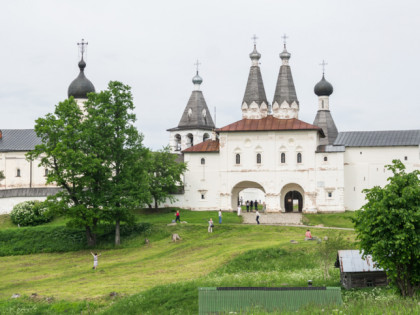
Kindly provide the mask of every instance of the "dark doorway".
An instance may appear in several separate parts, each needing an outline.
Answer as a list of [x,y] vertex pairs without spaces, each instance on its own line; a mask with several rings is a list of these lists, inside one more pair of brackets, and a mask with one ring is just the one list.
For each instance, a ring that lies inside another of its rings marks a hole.
[[288,212],[302,212],[303,204],[303,199],[301,194],[297,191],[289,191],[285,196],[285,211]]

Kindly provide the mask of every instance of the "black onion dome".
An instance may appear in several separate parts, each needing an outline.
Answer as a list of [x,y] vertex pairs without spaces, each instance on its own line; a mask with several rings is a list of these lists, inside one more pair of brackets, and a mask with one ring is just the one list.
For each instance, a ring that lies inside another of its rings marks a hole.
[[80,72],[78,76],[75,80],[73,80],[68,89],[68,97],[81,98],[86,99],[88,93],[95,92],[95,90],[94,86],[90,80],[88,80],[84,74],[84,69],[86,66],[85,60],[84,62],[83,58],[79,63],[78,65],[80,70]]
[[318,96],[330,96],[333,92],[333,86],[326,80],[325,79],[324,74],[322,78],[315,86],[314,89],[314,93]]

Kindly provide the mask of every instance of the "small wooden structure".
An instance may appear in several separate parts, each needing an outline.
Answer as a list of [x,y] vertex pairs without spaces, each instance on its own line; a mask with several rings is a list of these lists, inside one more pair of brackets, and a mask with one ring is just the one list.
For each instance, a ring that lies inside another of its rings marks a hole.
[[340,268],[341,285],[346,289],[381,286],[385,286],[389,283],[385,272],[383,269],[376,267],[376,263],[372,260],[372,256],[367,255],[365,259],[362,259],[363,252],[359,252],[359,250],[338,250],[337,260],[335,264],[336,267]]

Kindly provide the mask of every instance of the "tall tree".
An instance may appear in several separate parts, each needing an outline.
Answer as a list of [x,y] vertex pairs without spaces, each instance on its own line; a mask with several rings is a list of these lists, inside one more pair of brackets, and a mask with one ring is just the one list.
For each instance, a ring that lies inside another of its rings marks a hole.
[[[161,150],[152,153],[151,161],[149,165],[149,178],[150,192],[153,198],[155,208],[157,209],[160,202],[167,200],[174,201],[177,199],[172,194],[178,190],[182,184],[182,176],[187,168],[186,164],[183,162],[177,161],[178,155],[170,153],[169,147],[166,147]],[[148,207],[151,207],[150,203]]]
[[148,188],[147,164],[149,156],[149,151],[142,144],[143,137],[137,130],[134,125],[136,118],[133,112],[134,106],[130,87],[116,81],[111,81],[106,90],[96,94],[90,94],[88,100],[85,104],[86,115],[87,137],[89,147],[101,161],[102,171],[106,175],[101,183],[101,194],[99,200],[106,220],[115,222],[115,244],[120,245],[120,222],[133,222],[132,209],[144,205],[151,198]]
[[410,173],[406,173],[404,164],[399,160],[393,160],[393,164],[386,167],[394,173],[388,180],[388,184],[382,188],[377,186],[365,190],[367,202],[356,214],[355,221],[355,227],[361,247],[364,251],[364,255],[371,254],[374,260],[386,271],[387,275],[397,286],[403,296],[414,296],[420,285],[420,172],[416,170]]
[[49,169],[47,177],[47,183],[54,183],[63,188],[59,193],[49,198],[55,200],[65,214],[71,218],[70,224],[85,227],[88,245],[95,245],[96,241],[95,229],[100,219],[99,205],[91,191],[95,190],[96,184],[103,174],[101,172],[102,168],[101,161],[94,158],[85,140],[86,136],[85,124],[82,111],[74,99],[70,98],[58,104],[54,112],[36,120],[35,131],[37,135],[42,140],[42,144],[36,146],[34,150],[27,153],[27,158],[33,160],[40,158],[40,165]]

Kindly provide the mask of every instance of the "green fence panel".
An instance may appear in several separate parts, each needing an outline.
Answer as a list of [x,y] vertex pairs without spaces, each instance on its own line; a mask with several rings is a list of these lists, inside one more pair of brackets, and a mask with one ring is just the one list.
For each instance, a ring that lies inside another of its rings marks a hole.
[[243,288],[237,287],[231,288],[221,287],[223,288],[209,287],[204,288],[199,288],[199,315],[212,314],[220,314],[232,312],[246,312],[248,310],[255,310],[271,312],[280,311],[294,311],[303,306],[314,305],[342,304],[341,289],[337,287],[317,287],[295,288],[272,288],[250,287]]

